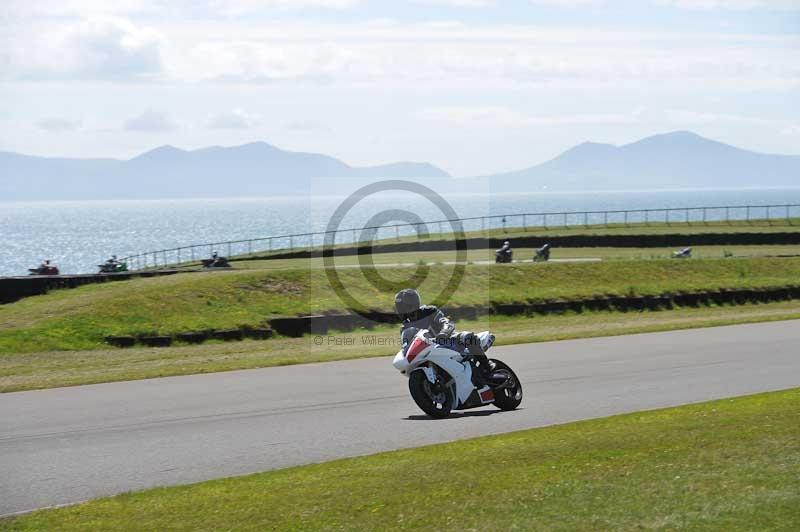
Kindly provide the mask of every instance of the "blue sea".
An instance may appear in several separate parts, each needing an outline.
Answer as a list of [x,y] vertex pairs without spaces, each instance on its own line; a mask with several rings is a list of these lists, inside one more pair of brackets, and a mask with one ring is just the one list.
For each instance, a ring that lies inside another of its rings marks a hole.
[[[198,244],[324,231],[345,197],[261,197],[214,199],[59,202],[0,202],[0,229],[4,250],[0,257],[0,276],[22,275],[46,258],[56,263],[63,273],[84,273],[96,271],[97,265],[113,254],[123,257],[143,252]],[[514,215],[525,213],[650,209],[737,205],[773,205],[800,204],[800,188],[788,189],[705,190],[542,193],[505,195],[449,195],[444,198],[459,217]],[[426,221],[449,218],[428,198],[403,194],[397,195],[382,194],[362,199],[340,221],[338,228],[361,228],[374,215],[389,210],[405,210]],[[552,215],[547,222],[552,225],[563,224],[563,215]],[[274,239],[273,248],[289,246],[289,239]],[[480,228],[481,220],[465,223],[466,230]],[[353,241],[353,232],[346,232],[336,242]],[[541,225],[543,218],[527,217],[528,225]],[[568,217],[568,223],[583,224],[583,216]],[[499,217],[482,223],[496,227],[503,223]],[[226,245],[211,245],[207,249],[218,248],[223,255],[229,252]],[[308,244],[308,237],[291,239],[294,245]],[[521,218],[508,217],[509,226],[521,225]],[[602,215],[591,215],[589,222],[602,222]],[[428,226],[429,232],[439,232],[438,223]],[[722,211],[709,212],[709,218],[723,215]],[[762,210],[751,212],[754,217],[764,216]],[[800,216],[800,207],[791,211],[792,216]],[[243,244],[231,252],[246,252]],[[734,216],[744,216],[744,211],[732,211]],[[774,209],[774,217],[786,210]],[[314,244],[321,244],[321,237],[316,237]],[[664,215],[653,214],[655,221]],[[677,212],[675,220],[683,219]],[[690,215],[697,220],[698,212]]]

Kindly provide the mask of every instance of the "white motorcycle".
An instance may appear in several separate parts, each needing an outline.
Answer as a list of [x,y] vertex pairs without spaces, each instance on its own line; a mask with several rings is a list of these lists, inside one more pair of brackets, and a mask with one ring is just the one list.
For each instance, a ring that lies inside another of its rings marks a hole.
[[[425,328],[416,333],[405,349],[401,349],[396,355],[393,361],[393,366],[409,378],[409,391],[416,404],[429,416],[437,418],[445,418],[454,410],[470,409],[491,404],[502,410],[515,410],[521,402],[523,393],[521,383],[509,366],[499,360],[491,359],[496,364],[491,376],[484,380],[475,379],[476,368],[472,365],[470,352],[462,353],[436,341],[435,337]],[[495,337],[487,331],[476,334],[484,351],[489,350]]]

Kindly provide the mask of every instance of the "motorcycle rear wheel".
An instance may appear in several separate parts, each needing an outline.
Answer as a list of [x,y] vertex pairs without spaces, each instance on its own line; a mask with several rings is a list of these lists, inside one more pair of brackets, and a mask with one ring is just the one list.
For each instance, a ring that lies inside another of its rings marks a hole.
[[496,359],[491,359],[495,364],[495,368],[494,373],[508,373],[512,383],[506,387],[498,389],[494,391],[495,399],[493,404],[501,410],[508,411],[516,409],[521,403],[523,395],[522,386],[518,378],[511,368],[503,362]]
[[409,390],[412,398],[420,409],[428,415],[435,418],[444,418],[448,417],[453,407],[454,400],[452,388],[443,386],[432,385],[428,380],[423,371],[414,371],[409,376]]

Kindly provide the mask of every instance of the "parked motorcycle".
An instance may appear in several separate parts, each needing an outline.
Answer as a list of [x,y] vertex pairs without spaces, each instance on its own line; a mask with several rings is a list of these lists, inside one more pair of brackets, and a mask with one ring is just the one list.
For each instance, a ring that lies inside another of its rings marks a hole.
[[537,249],[533,258],[533,262],[545,262],[549,260],[550,256],[550,244],[546,244]]
[[[393,366],[408,377],[410,394],[419,408],[431,417],[446,418],[452,410],[463,410],[492,404],[502,410],[515,410],[521,402],[523,393],[521,383],[511,368],[500,360],[494,359],[495,369],[487,379],[479,375],[473,358],[467,350],[462,352],[437,342],[434,336],[425,328],[416,333],[405,349],[399,350],[393,361]],[[477,335],[485,352],[491,347],[495,337],[485,330]]]

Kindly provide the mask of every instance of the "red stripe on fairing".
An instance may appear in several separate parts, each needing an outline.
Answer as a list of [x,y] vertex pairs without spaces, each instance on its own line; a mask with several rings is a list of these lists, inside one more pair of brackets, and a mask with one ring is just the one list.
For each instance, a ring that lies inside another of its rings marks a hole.
[[429,346],[425,341],[419,338],[414,338],[413,342],[412,342],[407,351],[406,358],[409,363],[425,349]]

